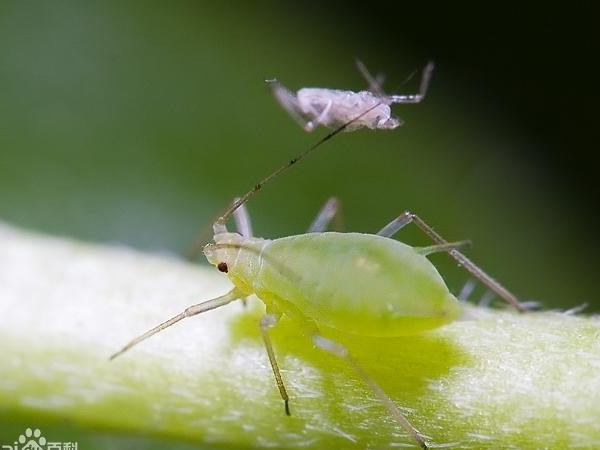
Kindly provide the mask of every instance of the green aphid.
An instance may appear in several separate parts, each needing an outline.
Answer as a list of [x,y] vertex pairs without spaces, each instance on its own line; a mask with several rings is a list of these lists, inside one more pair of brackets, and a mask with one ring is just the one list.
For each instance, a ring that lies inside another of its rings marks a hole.
[[[327,226],[338,210],[338,200],[331,198],[319,213],[306,234],[270,240],[252,236],[250,221],[244,204],[260,189],[326,141],[354,123],[350,121],[327,135],[313,146],[262,180],[243,196],[235,200],[213,225],[213,242],[202,249],[208,261],[229,277],[234,286],[226,294],[189,307],[184,311],[143,334],[112,355],[111,360],[149,337],[183,319],[256,295],[265,305],[266,311],[260,322],[260,330],[279,391],[284,402],[285,413],[290,416],[289,397],[278,366],[268,330],[276,325],[282,315],[286,315],[298,325],[315,346],[345,360],[385,406],[389,412],[423,450],[428,448],[425,437],[413,426],[396,405],[343,345],[321,335],[321,328],[329,328],[352,335],[378,337],[394,337],[414,334],[442,326],[457,319],[461,310],[459,302],[451,293],[435,267],[426,257],[430,253],[446,251],[463,267],[519,311],[525,310],[517,298],[457,250],[467,242],[448,243],[417,215],[405,212],[374,234],[327,232]],[[412,222],[436,243],[428,247],[413,247],[391,238],[396,232]],[[239,232],[228,232],[226,223],[234,215]]]

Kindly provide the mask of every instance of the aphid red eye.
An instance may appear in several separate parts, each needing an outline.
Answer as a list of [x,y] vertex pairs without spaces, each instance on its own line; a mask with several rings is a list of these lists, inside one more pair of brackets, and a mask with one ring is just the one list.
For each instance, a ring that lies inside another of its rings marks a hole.
[[227,273],[228,271],[228,266],[226,262],[219,262],[217,266],[218,270],[221,272]]

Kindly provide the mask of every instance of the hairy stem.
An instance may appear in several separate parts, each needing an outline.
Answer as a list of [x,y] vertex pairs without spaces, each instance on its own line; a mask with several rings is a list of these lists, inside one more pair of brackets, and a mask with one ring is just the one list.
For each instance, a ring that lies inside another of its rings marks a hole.
[[[222,448],[295,447],[354,449],[414,445],[414,441],[389,416],[386,409],[340,360],[313,348],[291,321],[283,318],[271,335],[282,374],[289,389],[291,417],[285,416],[262,344],[259,325],[263,305],[255,299],[246,308],[238,301],[189,319],[160,332],[111,362],[108,357],[138,335],[195,303],[222,295],[232,287],[222,273],[163,256],[150,255],[123,248],[87,244],[34,234],[3,225],[0,229],[0,349],[0,444],[12,445],[27,427],[40,428],[48,441],[86,441],[90,447],[124,448],[142,433],[147,446],[166,440],[171,448],[193,444],[193,448],[215,445]],[[417,428],[426,435],[430,444],[464,449],[501,448],[593,448],[600,445],[600,325],[597,319],[550,312],[519,314],[469,307],[464,319],[430,333],[389,340],[337,336]]]

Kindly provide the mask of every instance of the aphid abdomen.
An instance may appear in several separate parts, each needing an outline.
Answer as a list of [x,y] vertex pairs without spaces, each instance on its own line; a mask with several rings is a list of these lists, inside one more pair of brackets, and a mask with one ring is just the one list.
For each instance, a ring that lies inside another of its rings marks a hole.
[[409,334],[436,327],[455,319],[459,313],[458,301],[449,292],[443,280],[433,265],[413,248],[398,241],[367,234],[329,232],[325,233],[311,233],[274,240],[264,247],[260,271],[253,284],[254,290],[259,297],[285,299],[307,317],[320,324],[349,333],[374,336],[395,336]]
[[304,116],[310,120],[318,118],[319,123],[330,128],[335,128],[348,124],[344,131],[352,131],[364,127],[373,129],[380,128],[394,128],[399,125],[399,121],[391,117],[391,109],[384,98],[380,98],[368,91],[357,92],[318,88],[302,88],[297,93],[298,104]]

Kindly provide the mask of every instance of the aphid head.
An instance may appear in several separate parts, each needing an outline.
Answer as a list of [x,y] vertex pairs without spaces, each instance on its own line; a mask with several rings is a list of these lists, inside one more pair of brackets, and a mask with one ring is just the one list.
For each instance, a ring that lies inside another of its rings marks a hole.
[[402,121],[392,116],[388,97],[375,97],[369,92],[366,93],[372,96],[365,101],[365,110],[361,115],[360,119],[348,124],[345,131],[353,131],[360,128],[365,127],[372,129],[385,129],[390,130],[402,125]]
[[215,243],[206,245],[203,251],[209,263],[215,266],[220,272],[225,273],[241,292],[245,292],[249,295],[253,292],[252,283],[257,277],[260,269],[260,257],[263,247],[269,242],[260,238],[249,238],[236,233],[227,232],[218,234],[214,236]]
[[208,244],[204,247],[203,252],[209,263],[215,266],[221,272],[227,273],[234,264],[243,245],[244,238],[239,233],[224,232],[214,236],[215,244]]
[[402,125],[403,121],[394,117],[383,117],[378,121],[376,129],[394,129],[401,125]]

